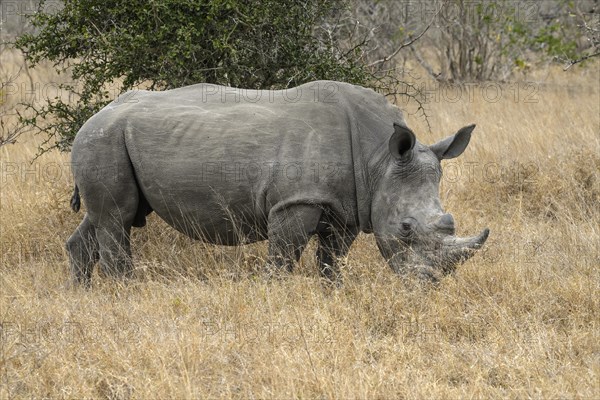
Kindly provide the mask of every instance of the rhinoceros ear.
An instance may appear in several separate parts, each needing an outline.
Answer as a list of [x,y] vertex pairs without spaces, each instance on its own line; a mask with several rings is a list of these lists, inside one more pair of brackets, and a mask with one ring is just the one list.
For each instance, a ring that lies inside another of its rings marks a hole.
[[394,158],[398,160],[405,159],[410,152],[413,148],[416,142],[416,138],[413,132],[408,128],[404,126],[394,123],[394,132],[391,137],[389,141],[389,148],[390,152]]
[[446,159],[451,159],[457,157],[464,152],[470,140],[472,132],[477,125],[473,124],[462,128],[454,135],[440,141],[430,146],[430,148],[439,160]]

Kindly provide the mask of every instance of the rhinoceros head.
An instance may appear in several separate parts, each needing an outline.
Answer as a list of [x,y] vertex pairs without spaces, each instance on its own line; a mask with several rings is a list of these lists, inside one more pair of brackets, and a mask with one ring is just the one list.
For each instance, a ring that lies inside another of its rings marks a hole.
[[455,158],[463,152],[468,144],[475,125],[470,125],[459,130],[456,134],[430,146],[423,145],[417,141],[413,132],[405,126],[394,124],[394,132],[389,140],[389,154],[383,157],[380,167],[381,177],[377,183],[372,200],[371,216],[372,226],[379,249],[394,271],[401,272],[413,270],[419,277],[436,281],[440,275],[453,271],[456,265],[467,259],[484,244],[490,231],[486,228],[477,236],[462,238],[455,236],[455,224],[452,215],[444,213],[439,196],[439,186],[442,175],[441,160]]

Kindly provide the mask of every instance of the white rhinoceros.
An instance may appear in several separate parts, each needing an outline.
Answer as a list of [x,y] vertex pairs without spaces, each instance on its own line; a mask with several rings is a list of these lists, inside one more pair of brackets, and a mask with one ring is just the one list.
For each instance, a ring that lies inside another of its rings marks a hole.
[[200,84],[162,92],[138,91],[125,93],[88,120],[78,132],[72,147],[72,168],[76,187],[71,204],[76,212],[79,208],[81,194],[87,207],[86,215],[67,243],[73,276],[76,282],[89,285],[94,264],[99,260],[106,273],[124,277],[131,274],[130,229],[145,225],[147,215],[153,211],[173,227],[191,237],[215,244],[235,245],[269,239],[269,268],[291,270],[312,234],[318,236],[317,255],[322,276],[332,280],[339,280],[338,258],[344,256],[359,232],[373,233],[382,255],[396,272],[416,270],[420,276],[433,279],[440,272],[448,272],[482,246],[489,233],[487,229],[472,238],[456,238],[453,217],[444,213],[438,195],[442,160],[457,157],[468,145],[474,125],[460,129],[456,134],[430,146],[419,143],[404,121],[400,110],[374,91],[350,84],[328,81],[317,81],[283,91],[255,91],[205,84]]

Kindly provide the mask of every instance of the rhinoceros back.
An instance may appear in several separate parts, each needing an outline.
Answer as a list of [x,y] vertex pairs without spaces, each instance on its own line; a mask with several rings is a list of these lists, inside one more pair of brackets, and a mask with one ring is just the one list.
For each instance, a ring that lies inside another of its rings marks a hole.
[[138,100],[125,105],[121,118],[126,118],[124,133],[127,150],[141,191],[153,210],[178,229],[194,236],[217,242],[236,242],[240,238],[231,232],[238,232],[250,241],[265,235],[268,214],[271,208],[288,202],[303,202],[352,210],[354,199],[352,156],[346,105],[342,98],[327,103],[308,87],[301,87],[294,91],[248,91],[203,84],[164,92],[141,92],[129,98]]

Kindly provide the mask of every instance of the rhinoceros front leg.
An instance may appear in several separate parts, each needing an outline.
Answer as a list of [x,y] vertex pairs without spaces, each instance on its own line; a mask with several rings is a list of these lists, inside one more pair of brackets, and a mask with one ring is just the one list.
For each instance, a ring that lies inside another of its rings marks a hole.
[[268,264],[269,273],[271,274],[286,269],[291,272],[295,263],[298,261],[309,239],[316,231],[322,211],[319,207],[309,205],[295,204],[297,205],[276,207],[269,213],[268,222],[269,257]]
[[86,214],[83,220],[68,240],[66,245],[69,256],[72,277],[74,285],[82,285],[89,287],[91,283],[91,278],[94,264],[98,261],[99,257],[98,248],[98,241],[96,235],[96,229],[91,223],[87,214]]
[[328,225],[325,229],[319,230],[318,234],[319,240],[319,246],[316,254],[320,272],[322,277],[337,285],[341,285],[341,277],[339,265],[339,259],[346,256],[352,243],[356,237],[356,233],[342,228],[336,229]]

